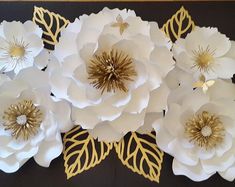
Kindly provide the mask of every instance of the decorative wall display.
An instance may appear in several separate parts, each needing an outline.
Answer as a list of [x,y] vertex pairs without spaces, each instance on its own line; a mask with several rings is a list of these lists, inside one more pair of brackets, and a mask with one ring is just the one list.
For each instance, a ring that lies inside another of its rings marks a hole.
[[113,150],[121,163],[128,169],[153,182],[161,183],[161,170],[164,163],[164,153],[173,156],[172,170],[175,175],[183,175],[194,181],[204,181],[217,173],[227,181],[233,181],[235,177],[235,88],[231,78],[235,75],[235,42],[231,40],[217,28],[211,27],[200,27],[195,23],[187,10],[183,6],[163,25],[143,20],[132,10],[103,8],[100,12],[87,15],[82,15],[71,22],[63,16],[42,7],[35,6],[32,19],[23,23],[15,21],[10,22],[2,21],[0,28],[0,99],[1,106],[0,115],[0,170],[9,173],[17,172],[30,158],[34,158],[37,164],[44,167],[49,167],[52,160],[63,154],[65,172],[68,180],[95,167],[108,157]]

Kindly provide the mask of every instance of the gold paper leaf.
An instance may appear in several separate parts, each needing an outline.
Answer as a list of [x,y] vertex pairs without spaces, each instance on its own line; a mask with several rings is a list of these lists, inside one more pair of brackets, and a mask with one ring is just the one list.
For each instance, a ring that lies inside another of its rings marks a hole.
[[58,43],[58,41],[59,35],[62,29],[66,27],[69,22],[68,20],[58,14],[56,14],[45,9],[40,7],[36,7],[35,5],[34,9],[33,18],[33,22],[34,22],[42,28],[43,32],[43,41],[47,48],[54,48],[54,45]]
[[86,130],[84,130],[79,126],[78,126],[73,129],[64,135],[63,141],[64,143],[64,150],[63,152],[64,156],[64,160],[65,172],[67,175],[67,179],[68,179],[89,169],[97,165],[108,156],[113,146],[111,143],[99,142],[93,139]]
[[152,181],[159,182],[160,173],[161,169],[161,165],[163,161],[163,157],[164,153],[157,147],[154,133],[151,133],[147,135],[143,135],[133,132],[134,133],[129,133],[129,137],[127,137],[123,139],[119,142],[115,144],[115,148],[119,158],[123,164],[133,171],[139,174]]
[[173,42],[179,38],[183,37],[181,36],[186,36],[186,34],[190,32],[194,29],[195,25],[190,16],[187,10],[185,10],[183,6],[170,18],[163,26],[162,29],[166,34]]

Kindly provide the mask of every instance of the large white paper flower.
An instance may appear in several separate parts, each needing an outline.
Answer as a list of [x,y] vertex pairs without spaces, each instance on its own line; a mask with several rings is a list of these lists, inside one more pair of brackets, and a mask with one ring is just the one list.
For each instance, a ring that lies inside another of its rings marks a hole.
[[1,104],[0,113],[0,170],[9,173],[17,171],[24,163],[32,157],[40,166],[48,167],[51,161],[61,154],[63,147],[60,132],[64,132],[70,129],[72,125],[70,118],[70,105],[64,101],[53,101],[50,95],[50,90],[48,84],[48,77],[46,73],[36,69],[37,68],[28,68],[23,70],[16,76],[14,80],[9,80],[1,81],[0,90],[0,106]]
[[[122,10],[105,8],[97,14],[84,15],[77,19],[72,23],[63,31],[58,45],[56,45],[54,54],[59,61],[49,64],[48,68],[51,72],[51,79],[52,91],[57,97],[66,99],[73,104],[72,118],[74,122],[89,130],[92,135],[100,140],[111,141],[119,140],[123,136],[130,131],[135,131],[144,125],[144,119],[151,117],[151,113],[162,112],[166,104],[166,98],[169,92],[168,88],[162,84],[164,76],[173,68],[174,64],[170,50],[171,44],[169,40],[159,28],[156,23],[150,23],[146,21],[142,21],[140,17],[136,17],[135,12],[130,10]],[[141,129],[142,132],[151,127],[149,126]]]
[[178,39],[175,44],[173,48],[174,58],[175,56],[177,66],[183,70],[190,73],[194,75],[197,80],[202,73],[207,79],[213,79],[217,78],[230,79],[235,72],[235,59],[228,53],[231,49],[231,43],[229,39],[225,35],[218,32],[217,28],[204,28],[196,27],[192,32],[187,35],[185,39]]
[[12,71],[17,74],[21,69],[28,67],[33,66],[34,60],[36,56],[42,52],[43,48],[43,42],[41,38],[42,36],[42,30],[36,24],[31,21],[27,21],[24,23],[14,21],[10,22],[3,21],[0,26],[0,72],[8,72]]
[[[211,90],[206,94],[200,89],[196,89],[195,91],[185,90],[182,87],[181,94],[177,94],[175,99],[173,93],[170,95],[171,99],[165,118],[155,121],[153,125],[156,131],[156,142],[161,149],[174,157],[172,166],[174,174],[179,175],[184,175],[195,181],[204,181],[217,172],[224,178],[228,180],[233,180],[235,177],[234,167],[235,163],[235,101],[230,96],[226,99],[226,95],[214,94],[215,95],[210,94]],[[225,92],[228,90],[221,90],[223,82],[218,82],[213,88],[216,92],[220,91]],[[233,85],[226,85],[224,87],[229,87]]]

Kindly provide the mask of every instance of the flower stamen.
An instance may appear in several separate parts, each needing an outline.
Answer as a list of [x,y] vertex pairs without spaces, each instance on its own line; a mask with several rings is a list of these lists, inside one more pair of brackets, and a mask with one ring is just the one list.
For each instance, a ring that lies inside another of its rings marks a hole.
[[88,78],[93,86],[98,89],[102,91],[102,95],[104,91],[111,92],[116,92],[116,90],[127,92],[128,90],[126,83],[128,81],[134,81],[133,79],[137,74],[134,68],[133,60],[128,55],[121,51],[110,50],[112,51],[108,53],[107,52],[103,52],[99,55],[95,55],[93,59],[90,60],[90,64],[88,67]]
[[15,104],[11,105],[9,108],[4,111],[3,119],[4,121],[5,130],[10,130],[12,133],[12,137],[16,138],[14,139],[22,138],[23,140],[27,140],[32,137],[36,135],[41,124],[42,123],[43,115],[40,109],[34,105],[32,101],[30,100],[25,100]]
[[198,50],[193,50],[194,57],[193,59],[195,63],[194,63],[193,67],[197,67],[201,72],[207,72],[212,69],[211,66],[214,60],[214,58],[215,50],[211,50],[209,46],[206,47],[206,49],[203,49],[203,47],[199,46]]
[[206,111],[203,111],[202,113],[195,116],[187,121],[185,127],[185,133],[186,135],[189,139],[189,141],[200,147],[207,149],[211,149],[222,143],[224,139],[224,132],[225,130],[222,122],[220,121],[219,117]]

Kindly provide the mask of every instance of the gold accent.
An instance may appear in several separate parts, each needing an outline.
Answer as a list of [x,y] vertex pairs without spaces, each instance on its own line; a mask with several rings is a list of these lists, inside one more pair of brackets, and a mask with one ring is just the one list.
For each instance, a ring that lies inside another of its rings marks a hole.
[[202,49],[204,48],[200,46],[199,45],[198,50],[193,50],[194,57],[193,59],[195,62],[193,66],[193,67],[197,67],[201,72],[209,72],[207,71],[211,70],[211,64],[213,63],[214,59],[214,54],[215,50],[211,50],[209,46],[206,47],[206,49]]
[[33,21],[43,29],[43,39],[44,43],[50,46],[54,47],[54,45],[58,43],[59,33],[60,35],[61,30],[67,26],[69,22],[68,20],[58,14],[56,14],[45,9],[40,7],[36,7],[35,5],[34,10],[33,17]]
[[156,137],[154,133],[150,133],[146,135],[142,135],[134,132],[130,133],[130,137],[127,139],[123,139],[119,142],[115,144],[115,148],[119,158],[123,164],[133,171],[143,176],[151,181],[159,182],[161,167],[163,160],[163,158],[164,152],[161,151],[156,144]]
[[64,146],[64,150],[63,152],[64,156],[64,160],[65,172],[67,175],[67,179],[68,179],[94,167],[97,165],[108,156],[113,146],[111,143],[99,142],[93,139],[86,130],[84,130],[79,126],[78,126],[66,133],[63,139]]
[[206,111],[203,111],[202,113],[195,116],[187,121],[185,127],[185,133],[186,135],[189,139],[189,141],[200,147],[207,149],[211,149],[217,146],[222,143],[224,139],[225,131],[223,124],[220,120],[219,117]]
[[124,22],[122,17],[120,16],[122,15],[118,15],[116,19],[117,22],[112,24],[111,26],[114,27],[119,27],[120,34],[122,35],[125,29],[126,30],[129,26],[130,25],[126,22]]
[[128,55],[121,51],[113,50],[112,48],[111,52],[107,53],[108,52],[103,52],[99,55],[94,55],[94,58],[90,60],[90,63],[88,67],[88,78],[91,82],[89,83],[91,84],[96,88],[102,91],[102,95],[104,91],[111,92],[116,92],[117,90],[125,92],[129,91],[128,90],[126,86],[126,82],[129,81],[135,81],[131,78],[137,75],[137,74],[134,68],[133,61]]
[[193,85],[194,88],[202,88],[203,92],[206,93],[209,87],[213,86],[215,82],[214,80],[210,80],[206,81],[206,79],[204,75],[200,75],[199,80],[200,81],[195,82]]
[[24,140],[27,140],[38,133],[38,129],[39,129],[42,122],[43,117],[42,113],[39,108],[35,106],[31,100],[25,100],[15,104],[13,104],[6,110],[4,112],[3,118],[5,130],[9,130],[12,132],[12,136],[16,139],[20,138]]
[[14,45],[16,46],[13,46],[11,47],[9,52],[10,56],[17,58],[20,58],[24,56],[25,54],[25,48],[22,46]]
[[185,10],[183,6],[163,25],[162,29],[166,34],[173,42],[178,39],[190,32],[194,29],[195,25],[191,18],[187,10]]
[[7,47],[0,47],[4,52],[2,55],[4,57],[9,57],[17,61],[17,62],[23,60],[27,59],[26,58],[26,53],[30,52],[31,51],[27,51],[28,45],[30,44],[26,44],[23,40],[24,39],[18,40],[15,38],[13,38],[13,41],[6,41],[8,45]]

